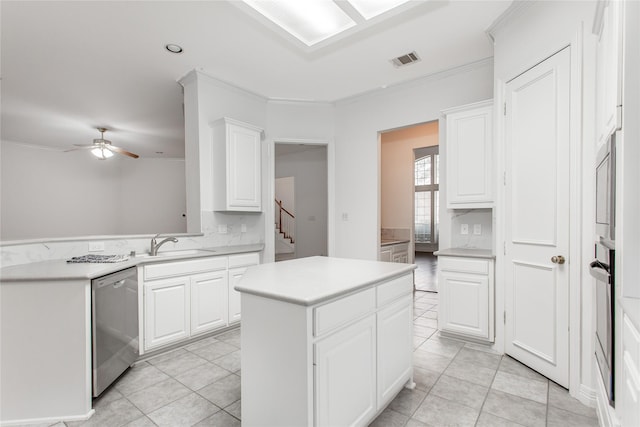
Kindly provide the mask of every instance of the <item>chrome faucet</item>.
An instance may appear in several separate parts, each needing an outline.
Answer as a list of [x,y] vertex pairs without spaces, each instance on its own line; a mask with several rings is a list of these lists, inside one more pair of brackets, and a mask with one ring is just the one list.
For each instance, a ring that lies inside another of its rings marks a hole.
[[159,243],[156,242],[156,240],[160,235],[162,233],[160,233],[156,235],[151,239],[150,250],[150,256],[156,256],[159,248],[165,243],[170,241],[176,243],[178,242],[178,239],[174,237],[168,237],[163,240]]

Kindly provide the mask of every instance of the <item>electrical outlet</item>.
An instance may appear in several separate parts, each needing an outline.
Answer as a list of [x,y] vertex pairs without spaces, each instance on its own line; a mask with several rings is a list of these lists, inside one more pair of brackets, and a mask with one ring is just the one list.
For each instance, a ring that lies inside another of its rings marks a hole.
[[349,217],[348,218],[348,213],[344,212],[343,214],[342,212],[342,220],[344,221],[348,221]]
[[104,251],[105,249],[105,247],[104,242],[89,242],[88,245],[88,251],[91,252],[97,252]]
[[227,232],[227,225],[225,224],[219,224],[218,227],[218,233],[221,234],[226,234]]
[[482,233],[482,229],[481,224],[474,224],[473,229],[473,234],[476,235],[481,235]]
[[460,234],[464,235],[468,235],[469,233],[469,225],[467,224],[461,224],[461,227]]

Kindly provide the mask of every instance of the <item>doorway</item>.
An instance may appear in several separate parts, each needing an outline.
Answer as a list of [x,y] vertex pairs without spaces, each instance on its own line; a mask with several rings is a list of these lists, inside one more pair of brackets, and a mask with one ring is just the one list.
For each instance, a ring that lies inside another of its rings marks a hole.
[[274,143],[274,198],[272,202],[274,207],[274,246],[275,262],[312,256],[326,256],[328,252],[327,245],[328,227],[327,223],[328,209],[328,191],[327,144],[303,144],[281,143]]

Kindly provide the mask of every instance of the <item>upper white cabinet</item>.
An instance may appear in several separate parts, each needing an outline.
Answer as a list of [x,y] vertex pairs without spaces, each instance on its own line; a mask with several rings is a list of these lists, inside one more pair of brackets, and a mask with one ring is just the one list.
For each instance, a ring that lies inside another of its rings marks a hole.
[[228,118],[222,118],[212,123],[212,139],[213,192],[213,205],[214,211],[238,211],[261,212],[261,129],[255,126]]
[[446,133],[445,140],[447,208],[451,209],[462,208],[485,208],[493,206],[493,168],[492,164],[493,140],[492,122],[493,118],[493,102],[490,100],[443,111],[446,123]]
[[622,52],[621,33],[622,27],[621,22],[622,2],[616,1],[599,1],[593,31],[598,37],[596,56],[596,87],[597,95],[596,112],[598,145],[604,144],[610,134],[621,127],[622,89]]

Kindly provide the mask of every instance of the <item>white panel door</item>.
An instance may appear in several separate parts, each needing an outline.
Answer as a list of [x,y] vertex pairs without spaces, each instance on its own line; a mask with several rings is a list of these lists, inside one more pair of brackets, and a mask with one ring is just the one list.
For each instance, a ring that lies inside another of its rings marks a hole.
[[315,343],[315,414],[317,427],[340,427],[365,426],[376,412],[376,361],[375,314],[371,315]]
[[190,333],[189,312],[189,294],[190,290],[189,277],[174,278],[145,283],[144,287],[145,305],[145,350],[178,341],[189,337]]
[[569,347],[568,324],[569,304],[568,300],[569,288],[568,263],[552,262],[552,257],[567,257],[569,250],[569,217],[570,91],[570,49],[566,48],[506,84],[506,146],[505,213],[506,217],[505,240],[506,247],[505,266],[505,352],[566,388],[569,383]]
[[194,335],[222,327],[227,326],[227,312],[228,308],[227,291],[228,284],[226,271],[218,271],[197,275],[191,277],[191,335]]
[[380,310],[377,316],[377,345],[378,349],[377,374],[377,388],[378,392],[377,409],[379,410],[391,400],[402,386],[411,378],[412,368],[413,346],[413,300],[412,295],[407,295],[399,300]]

